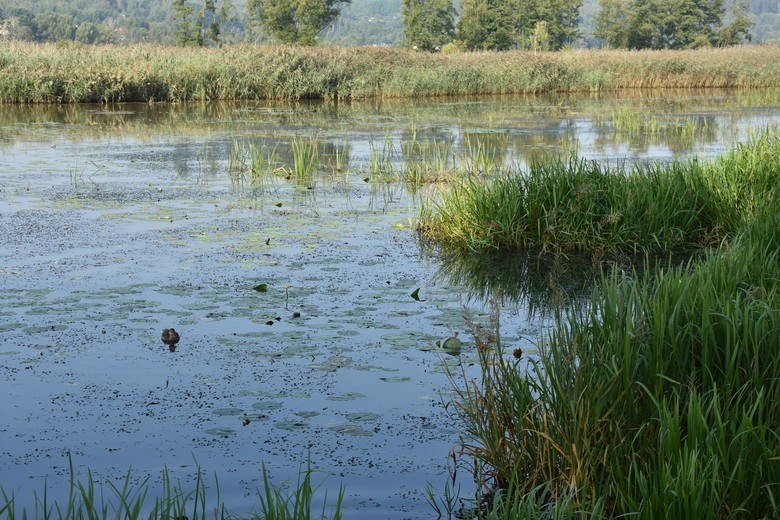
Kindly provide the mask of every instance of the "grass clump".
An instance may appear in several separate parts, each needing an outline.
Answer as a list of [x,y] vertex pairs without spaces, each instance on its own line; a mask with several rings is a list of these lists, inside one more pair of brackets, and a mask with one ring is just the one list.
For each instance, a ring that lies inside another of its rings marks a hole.
[[780,139],[765,133],[720,159],[706,164],[693,160],[683,163],[637,167],[633,171],[611,170],[596,163],[573,158],[568,161],[555,160],[533,163],[527,172],[514,172],[492,180],[475,176],[449,187],[439,202],[424,209],[420,221],[420,229],[424,235],[451,247],[473,251],[496,249],[540,249],[544,251],[581,252],[621,254],[684,252],[715,244],[738,230],[779,182],[777,173],[780,169]]
[[763,135],[702,170],[708,200],[734,207],[718,210],[721,225],[737,228],[731,241],[684,266],[628,277],[609,276],[592,293],[591,301],[559,314],[556,328],[541,346],[539,358],[522,363],[505,357],[484,338],[477,337],[482,366],[482,379],[461,386],[459,404],[468,425],[464,451],[478,461],[487,482],[486,518],[588,517],[593,518],[776,518],[780,513],[780,244],[780,194],[777,188],[777,140]]

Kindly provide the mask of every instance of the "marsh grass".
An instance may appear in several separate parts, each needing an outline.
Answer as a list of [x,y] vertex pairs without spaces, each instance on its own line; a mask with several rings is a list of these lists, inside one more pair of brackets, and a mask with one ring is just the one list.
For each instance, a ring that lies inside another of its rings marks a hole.
[[764,132],[725,156],[709,163],[693,160],[665,165],[638,166],[630,171],[606,168],[596,163],[571,157],[568,161],[555,159],[533,163],[527,171],[518,171],[492,179],[473,176],[445,188],[441,200],[428,203],[421,212],[419,228],[423,235],[452,248],[473,251],[508,249],[537,249],[549,252],[587,252],[602,255],[684,252],[715,245],[738,230],[780,182],[776,173],[780,168],[780,139]]
[[[734,239],[697,261],[645,275],[607,277],[593,292],[590,304],[561,311],[555,329],[541,346],[539,358],[522,362],[508,358],[477,333],[482,379],[459,385],[459,404],[468,425],[464,453],[477,459],[484,475],[489,518],[587,517],[592,518],[776,518],[780,511],[780,333],[780,199],[775,184],[762,197]],[[726,169],[732,159],[744,165],[745,156],[756,158],[756,150],[748,146],[737,150],[718,165]]]
[[0,103],[45,103],[218,100],[237,99],[347,99],[487,94],[593,91],[627,88],[771,87],[780,85],[780,46],[752,46],[684,51],[637,51],[572,50],[553,53],[533,53],[524,51],[435,54],[399,49],[363,47],[355,48],[234,45],[217,48],[183,48],[148,45],[98,46],[4,42],[0,50]]
[[316,136],[308,137],[299,137],[297,136],[293,138],[291,145],[291,150],[293,162],[293,167],[290,173],[294,178],[297,185],[309,188],[311,188],[315,185],[316,175],[320,166],[318,139]]
[[[180,482],[173,482],[168,469],[163,470],[161,492],[150,499],[149,476],[142,480],[140,484],[133,484],[130,469],[119,484],[109,482],[107,488],[98,484],[90,470],[83,481],[77,480],[72,461],[69,456],[70,473],[67,502],[50,501],[46,482],[40,495],[36,493],[33,510],[17,507],[17,498],[0,488],[0,519],[75,520],[141,519],[170,520],[187,518],[193,520],[219,519],[224,520],[238,518],[236,514],[230,513],[221,499],[219,481],[215,474],[213,486],[208,485],[207,479],[198,466],[193,486],[185,488]],[[259,491],[260,511],[243,516],[262,520],[307,520],[312,518],[340,520],[344,489],[340,488],[335,503],[329,505],[326,493],[323,498],[321,512],[313,516],[314,498],[318,490],[312,483],[312,477],[315,472],[308,463],[306,468],[300,471],[298,480],[294,489],[272,483],[264,465],[262,470],[263,486]]]

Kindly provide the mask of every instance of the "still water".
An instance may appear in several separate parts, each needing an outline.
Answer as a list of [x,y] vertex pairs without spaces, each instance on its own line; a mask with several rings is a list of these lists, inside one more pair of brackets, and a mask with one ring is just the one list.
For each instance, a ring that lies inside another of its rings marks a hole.
[[[443,490],[462,431],[451,386],[478,375],[471,329],[500,320],[503,350],[520,347],[531,355],[549,323],[548,305],[555,295],[587,290],[578,266],[545,263],[533,256],[453,259],[419,243],[413,225],[421,205],[446,185],[446,171],[470,169],[476,175],[498,167],[522,168],[534,160],[575,155],[614,164],[707,158],[722,154],[755,131],[780,123],[780,91],[635,91],[596,96],[510,97],[334,104],[247,104],[0,107],[0,469],[0,486],[17,495],[18,507],[28,507],[47,481],[51,496],[61,496],[68,477],[68,453],[82,479],[89,468],[98,483],[119,482],[132,467],[131,481],[157,487],[164,467],[187,489],[193,485],[197,466],[218,479],[222,498],[233,512],[256,510],[263,464],[275,483],[294,482],[308,459],[317,471],[314,479],[332,499],[343,484],[347,518],[431,518],[424,489]],[[160,330],[175,326],[182,338],[174,353],[160,341]],[[471,461],[459,460],[463,498],[474,488],[467,477]],[[456,335],[463,343],[458,351],[441,349],[443,340]]]

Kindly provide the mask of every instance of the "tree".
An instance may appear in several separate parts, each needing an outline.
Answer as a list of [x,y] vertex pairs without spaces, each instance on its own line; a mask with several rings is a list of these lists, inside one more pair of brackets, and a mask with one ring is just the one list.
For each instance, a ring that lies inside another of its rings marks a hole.
[[559,49],[573,42],[578,34],[579,11],[583,0],[463,0],[460,20],[458,24],[458,37],[469,49],[481,49],[504,50],[512,48],[535,48],[538,43],[535,39],[542,36],[542,31],[546,30],[546,46],[551,50]]
[[176,24],[175,37],[177,45],[189,45],[198,44],[199,36],[199,31],[196,30],[196,26],[192,21],[193,6],[186,0],[173,0],[174,18]]
[[319,34],[337,18],[340,13],[340,4],[349,3],[351,0],[247,0],[247,9],[251,18],[261,25],[266,32],[279,42],[286,43],[296,43],[304,45],[316,45]]
[[458,37],[469,50],[506,50],[517,46],[513,24],[513,16],[509,9],[509,3],[505,0],[463,0],[460,17],[457,27]]
[[74,18],[69,15],[48,11],[35,15],[33,21],[35,29],[35,37],[40,41],[73,41],[76,29]]
[[725,9],[723,0],[599,0],[601,9],[597,17],[595,34],[610,46],[637,49],[678,49],[733,44],[749,38],[750,23],[744,10],[736,9],[731,25],[724,26]]
[[405,44],[416,49],[426,51],[438,51],[445,44],[452,41],[455,32],[454,21],[456,13],[451,0],[403,0],[401,10],[404,23],[404,30]]

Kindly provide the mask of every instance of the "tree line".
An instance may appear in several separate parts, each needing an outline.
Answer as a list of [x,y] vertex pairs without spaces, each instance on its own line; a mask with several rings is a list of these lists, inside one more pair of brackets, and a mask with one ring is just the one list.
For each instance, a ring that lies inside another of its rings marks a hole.
[[[43,41],[73,40],[88,43],[119,43],[123,41],[159,41],[184,45],[217,45],[245,40],[317,45],[326,36],[333,41],[335,28],[359,31],[354,19],[346,23],[336,23],[345,8],[360,13],[374,33],[381,34],[383,28],[391,34],[383,43],[397,43],[396,25],[402,25],[404,45],[421,51],[530,49],[539,51],[556,50],[577,45],[579,41],[582,0],[361,0],[352,7],[350,0],[169,0],[166,4],[149,0],[17,0],[10,6],[10,0],[0,0],[0,39],[21,39]],[[741,0],[587,0],[598,3],[594,35],[604,47],[635,49],[675,49],[732,45],[751,40],[749,6]],[[753,0],[761,10],[771,8],[769,0]],[[358,36],[340,41],[364,43]],[[388,14],[394,10],[401,13],[398,21]],[[384,14],[373,19],[371,12]]]

